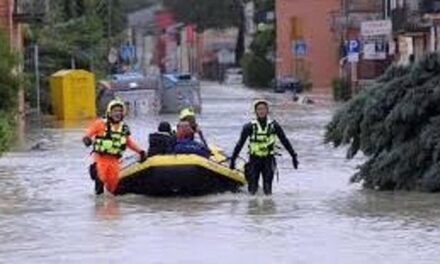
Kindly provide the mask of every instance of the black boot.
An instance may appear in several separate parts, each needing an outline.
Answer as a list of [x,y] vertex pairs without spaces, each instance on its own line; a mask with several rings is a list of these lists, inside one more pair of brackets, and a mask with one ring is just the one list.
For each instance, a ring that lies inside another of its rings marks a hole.
[[263,188],[264,194],[268,196],[272,195],[272,184],[274,176],[274,166],[275,162],[274,158],[270,157],[269,157],[264,161],[263,178]]
[[90,163],[89,169],[89,173],[91,180],[95,181],[98,176],[97,169],[97,164],[95,163],[91,164]]
[[268,196],[272,195],[272,182],[263,182],[263,190],[265,195]]
[[95,194],[98,195],[102,194],[104,191],[104,186],[102,182],[100,181],[99,177],[96,177],[95,180]]

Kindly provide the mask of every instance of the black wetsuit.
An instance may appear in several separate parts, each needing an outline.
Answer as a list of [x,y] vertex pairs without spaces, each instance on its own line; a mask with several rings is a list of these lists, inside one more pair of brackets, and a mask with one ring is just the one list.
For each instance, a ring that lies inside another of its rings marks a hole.
[[[246,175],[248,183],[248,188],[249,192],[253,195],[258,191],[258,185],[260,174],[262,174],[263,180],[263,190],[266,195],[272,195],[272,185],[274,174],[275,157],[273,155],[269,155],[265,157],[250,155],[249,158],[249,173]],[[254,133],[253,129],[255,128],[251,122],[245,125],[242,130],[240,138],[235,148],[231,161],[232,167],[235,167],[235,161],[243,147],[246,141]],[[292,157],[296,159],[296,154],[291,144],[287,138],[281,126],[275,121],[273,121],[275,132],[277,136],[283,145]],[[267,126],[267,119],[257,119],[263,129]]]

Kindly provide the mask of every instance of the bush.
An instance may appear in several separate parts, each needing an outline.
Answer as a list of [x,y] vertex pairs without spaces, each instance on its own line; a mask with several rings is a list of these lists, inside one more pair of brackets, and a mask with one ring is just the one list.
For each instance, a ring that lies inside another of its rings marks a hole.
[[258,88],[267,87],[270,85],[270,81],[274,78],[274,67],[267,59],[260,57],[256,56],[252,53],[248,53],[243,56],[241,61],[241,65],[243,70],[243,75],[245,84],[250,87],[260,87]]
[[0,29],[0,46],[0,98],[3,100],[0,100],[0,154],[8,149],[9,146],[15,132],[13,121],[13,119],[16,107],[18,84],[18,78],[13,73],[13,69],[16,64],[16,58],[10,51],[9,41],[6,36],[5,32]]
[[14,138],[15,130],[15,126],[13,122],[13,116],[4,112],[0,112],[0,154],[8,150],[9,147],[11,142]]
[[340,78],[334,78],[332,81],[332,85],[333,97],[335,101],[346,101],[350,99],[351,97],[351,90],[349,84],[344,79]]

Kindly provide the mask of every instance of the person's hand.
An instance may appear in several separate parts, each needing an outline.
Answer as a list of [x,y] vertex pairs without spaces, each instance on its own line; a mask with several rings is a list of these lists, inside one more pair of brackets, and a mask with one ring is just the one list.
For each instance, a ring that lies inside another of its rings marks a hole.
[[297,154],[294,154],[292,158],[292,163],[294,168],[297,169],[298,169],[298,167],[299,163],[297,158]]
[[86,147],[90,147],[93,143],[92,139],[89,137],[84,137],[82,140],[84,144]]
[[229,168],[232,170],[235,170],[235,159],[231,159],[230,162]]
[[139,162],[142,163],[146,161],[147,160],[147,156],[145,151],[143,150],[139,152],[140,157]]

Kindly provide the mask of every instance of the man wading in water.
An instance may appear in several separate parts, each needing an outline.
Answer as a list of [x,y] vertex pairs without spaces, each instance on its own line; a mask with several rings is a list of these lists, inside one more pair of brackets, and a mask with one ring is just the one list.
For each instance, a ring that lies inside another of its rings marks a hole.
[[264,195],[271,195],[276,161],[275,160],[275,149],[276,137],[278,137],[283,145],[292,157],[292,162],[295,169],[297,169],[299,164],[296,153],[292,147],[281,126],[274,120],[270,120],[268,116],[269,110],[269,103],[265,100],[256,100],[254,103],[254,110],[256,115],[256,119],[248,123],[243,127],[240,138],[234,150],[230,163],[230,168],[235,170],[235,162],[248,137],[249,139],[249,169],[246,176],[248,183],[248,189],[250,194],[255,195],[258,190],[258,185],[260,174],[262,174]]

